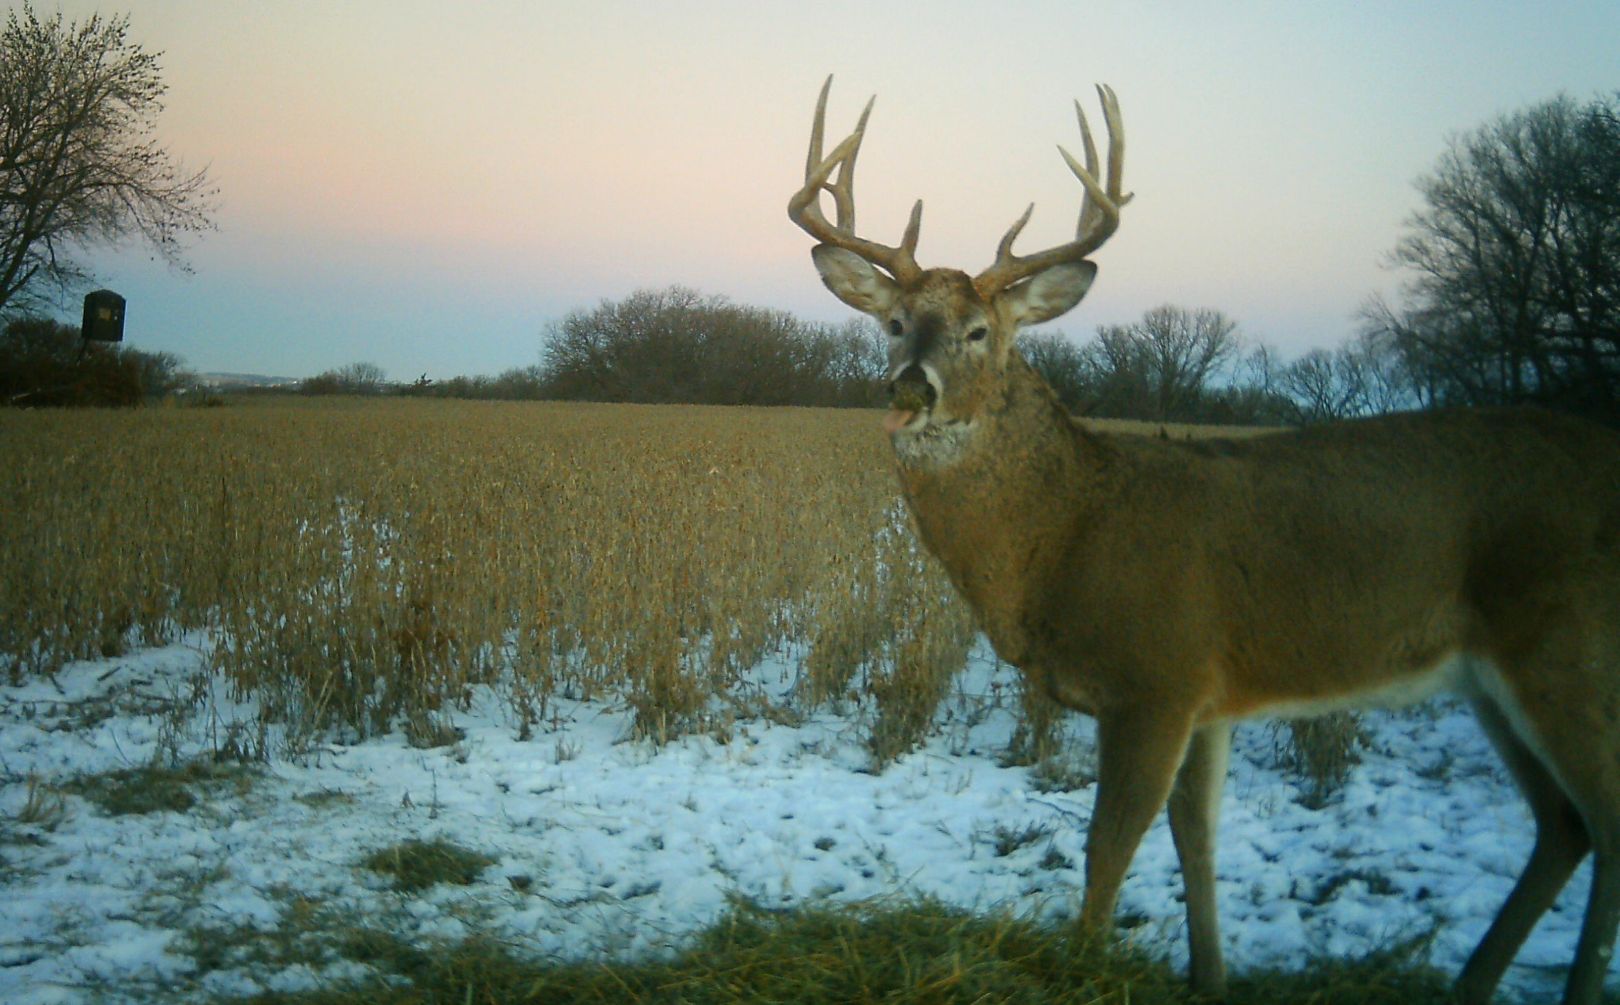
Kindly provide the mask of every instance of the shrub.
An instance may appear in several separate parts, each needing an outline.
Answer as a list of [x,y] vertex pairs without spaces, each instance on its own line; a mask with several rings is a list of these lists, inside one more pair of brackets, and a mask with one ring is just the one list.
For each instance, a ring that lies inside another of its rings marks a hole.
[[736,305],[721,297],[705,297],[690,289],[673,287],[660,291],[642,290],[619,302],[605,301],[594,310],[573,312],[546,333],[544,373],[549,395],[560,399],[612,402],[835,406],[877,405],[884,366],[882,345],[873,328],[863,320],[839,326],[808,324],[780,311]]
[[78,328],[43,318],[27,317],[11,320],[0,335],[0,403],[25,407],[70,406],[133,406],[148,398],[172,393],[180,384],[179,359],[170,354],[145,352],[125,347],[82,342]]

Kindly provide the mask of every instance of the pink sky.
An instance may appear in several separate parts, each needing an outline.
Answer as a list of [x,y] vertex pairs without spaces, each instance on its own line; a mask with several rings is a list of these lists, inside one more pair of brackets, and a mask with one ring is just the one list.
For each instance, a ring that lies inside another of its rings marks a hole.
[[[180,354],[192,368],[302,375],[360,360],[378,363],[397,379],[496,371],[535,362],[547,322],[638,288],[679,284],[824,321],[849,315],[819,284],[807,259],[811,240],[785,220],[784,202],[800,181],[814,95],[826,73],[836,73],[829,131],[847,131],[868,95],[880,96],[860,165],[861,230],[892,243],[914,198],[925,198],[922,264],[983,267],[1006,225],[1033,199],[1038,207],[1020,249],[1058,242],[1071,234],[1080,191],[1054,151],[1058,142],[1077,150],[1071,98],[1096,111],[1091,83],[1106,80],[1119,93],[1130,141],[1125,184],[1136,192],[1089,299],[1060,325],[1079,340],[1163,302],[1219,308],[1288,356],[1347,337],[1360,302],[1399,281],[1380,265],[1418,201],[1411,182],[1434,165],[1448,135],[1564,91],[1580,99],[1620,89],[1620,6],[1608,0],[1579,3],[1132,4],[1120,3],[472,3],[137,0],[125,4],[134,37],[162,57],[170,90],[159,136],[189,164],[207,164],[223,193],[218,229],[192,249],[193,276],[172,275],[139,249],[97,258],[100,281],[129,297],[130,344]],[[96,5],[62,3],[70,20]]]

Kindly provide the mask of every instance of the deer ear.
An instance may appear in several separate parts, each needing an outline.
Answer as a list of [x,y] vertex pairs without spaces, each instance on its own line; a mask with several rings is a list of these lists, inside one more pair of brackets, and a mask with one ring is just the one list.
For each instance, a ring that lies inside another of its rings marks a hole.
[[995,298],[997,305],[1007,312],[1016,327],[1039,324],[1062,315],[1074,307],[1084,296],[1096,275],[1097,266],[1088,260],[1075,263],[1052,266],[1001,292]]
[[885,318],[891,313],[899,298],[899,284],[851,251],[822,243],[812,250],[812,257],[825,285],[844,303],[869,315]]

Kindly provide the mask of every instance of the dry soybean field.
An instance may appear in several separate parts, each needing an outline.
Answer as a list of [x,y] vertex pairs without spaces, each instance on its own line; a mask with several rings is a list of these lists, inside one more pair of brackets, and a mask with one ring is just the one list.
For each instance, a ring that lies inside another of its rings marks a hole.
[[[911,539],[875,414],[861,411],[281,398],[220,407],[0,414],[0,465],[6,472],[8,517],[0,527],[0,650],[13,680],[200,631],[220,680],[256,700],[291,736],[368,735],[397,728],[430,745],[447,711],[479,683],[501,687],[523,722],[543,723],[551,698],[612,695],[631,704],[639,734],[659,740],[699,730],[722,735],[740,713],[785,715],[859,691],[881,709],[870,738],[880,760],[904,747],[928,718],[971,640],[971,616]],[[793,645],[798,676],[786,699],[766,699],[743,675],[764,653]],[[225,737],[233,753],[263,756],[263,734]]]

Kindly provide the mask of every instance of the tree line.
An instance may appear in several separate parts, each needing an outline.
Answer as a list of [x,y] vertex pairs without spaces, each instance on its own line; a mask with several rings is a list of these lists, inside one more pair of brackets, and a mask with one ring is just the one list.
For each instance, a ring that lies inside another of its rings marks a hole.
[[[784,312],[740,305],[679,286],[641,292],[571,314],[547,327],[540,363],[499,374],[391,384],[377,365],[360,362],[322,373],[300,385],[305,394],[398,394],[437,397],[759,405],[877,406],[884,401],[885,345],[877,326],[862,318],[839,325],[804,322]],[[1233,320],[1216,310],[1163,306],[1147,311],[1138,322],[1100,327],[1094,339],[1084,345],[1057,331],[1027,333],[1018,347],[1072,411],[1092,416],[1228,424],[1298,424],[1410,407],[1419,403],[1415,381],[1393,340],[1368,332],[1338,350],[1314,350],[1293,362],[1281,363],[1276,351],[1247,339]]]
[[405,394],[441,396],[740,405],[871,406],[882,401],[880,381],[884,366],[884,349],[875,328],[859,320],[837,325],[804,321],[782,311],[737,304],[725,298],[674,285],[666,289],[638,291],[619,301],[604,301],[594,309],[574,311],[546,328],[539,365],[508,371],[494,378],[461,377],[435,382],[424,378],[400,389]]
[[1419,407],[1413,376],[1393,341],[1366,331],[1335,349],[1314,349],[1287,363],[1274,348],[1244,336],[1236,322],[1219,311],[1166,305],[1148,310],[1138,322],[1100,327],[1094,339],[1083,345],[1058,332],[1037,332],[1022,337],[1019,347],[1071,411],[1087,416],[1171,422],[1240,425],[1300,425]]

